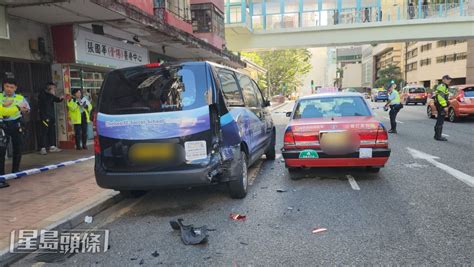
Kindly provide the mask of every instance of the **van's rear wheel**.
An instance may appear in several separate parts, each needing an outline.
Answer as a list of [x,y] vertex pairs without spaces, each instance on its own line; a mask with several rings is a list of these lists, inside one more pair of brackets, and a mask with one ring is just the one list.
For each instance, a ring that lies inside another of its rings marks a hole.
[[247,193],[248,183],[248,164],[246,152],[242,151],[240,152],[239,167],[240,165],[238,176],[237,174],[236,180],[229,181],[228,184],[228,189],[231,197],[235,199],[241,199],[245,197]]
[[120,193],[123,197],[128,198],[137,198],[145,194],[146,192],[147,191],[137,190],[120,190]]
[[267,160],[275,160],[276,156],[276,148],[275,150],[276,142],[276,136],[275,131],[273,131],[270,144],[265,154]]

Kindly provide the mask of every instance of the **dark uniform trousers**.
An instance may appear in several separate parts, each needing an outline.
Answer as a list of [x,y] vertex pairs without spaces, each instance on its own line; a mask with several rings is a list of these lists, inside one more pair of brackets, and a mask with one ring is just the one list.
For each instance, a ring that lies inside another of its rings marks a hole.
[[[12,163],[12,173],[18,172],[19,170],[22,154],[22,144],[23,134],[21,126],[20,119],[9,121],[3,121],[5,133],[9,138],[11,138],[13,150]],[[6,147],[0,147],[0,175],[5,174],[5,161]]]
[[[77,149],[84,148],[86,147],[87,143],[87,127],[88,127],[86,115],[85,111],[81,113],[81,124],[74,124],[75,139],[76,147]],[[82,141],[82,147],[81,144],[81,139]]]
[[437,137],[441,138],[442,131],[445,119],[446,113],[444,108],[440,105],[436,103],[437,115],[436,123],[434,128],[435,130],[435,137]]

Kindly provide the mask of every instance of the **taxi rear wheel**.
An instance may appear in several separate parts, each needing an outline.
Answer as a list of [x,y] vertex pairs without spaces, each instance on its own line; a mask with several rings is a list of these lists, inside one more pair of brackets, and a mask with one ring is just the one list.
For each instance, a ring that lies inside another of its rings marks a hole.
[[381,168],[379,167],[368,167],[366,168],[367,172],[372,173],[379,173]]
[[239,161],[239,172],[236,178],[236,180],[229,181],[228,184],[228,188],[230,196],[235,199],[240,199],[244,198],[247,194],[248,182],[248,165],[247,156],[245,152],[241,151],[241,155]]

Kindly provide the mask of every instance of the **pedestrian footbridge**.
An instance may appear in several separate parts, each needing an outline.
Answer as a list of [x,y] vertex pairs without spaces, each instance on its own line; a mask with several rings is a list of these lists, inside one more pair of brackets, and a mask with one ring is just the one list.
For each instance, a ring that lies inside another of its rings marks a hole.
[[467,39],[474,38],[474,0],[449,0],[437,1],[437,4],[428,4],[421,0],[413,0],[411,5],[408,1],[360,0],[232,0],[226,0],[225,5],[226,39],[230,50],[237,51],[307,47],[352,45],[374,43],[404,42],[415,41],[449,39]]

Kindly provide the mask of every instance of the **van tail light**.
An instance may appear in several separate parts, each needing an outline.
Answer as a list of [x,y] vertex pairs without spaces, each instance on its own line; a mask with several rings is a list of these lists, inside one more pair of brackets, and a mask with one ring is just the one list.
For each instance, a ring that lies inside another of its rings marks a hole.
[[94,150],[95,154],[100,154],[101,150],[100,144],[99,141],[99,137],[97,131],[97,112],[94,112],[93,115],[93,126],[94,144]]
[[387,131],[383,125],[384,124],[379,124],[377,131],[377,135],[376,142],[377,145],[381,145],[388,146],[388,135]]
[[162,65],[158,62],[154,62],[156,63],[150,63],[145,65],[146,68],[157,68],[161,66]]
[[462,89],[456,98],[457,100],[458,101],[462,103],[464,102],[464,99],[465,95],[463,90]]
[[284,146],[295,146],[295,140],[291,127],[290,127],[285,131],[284,140]]

